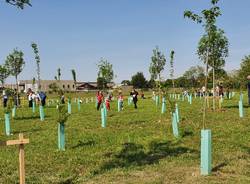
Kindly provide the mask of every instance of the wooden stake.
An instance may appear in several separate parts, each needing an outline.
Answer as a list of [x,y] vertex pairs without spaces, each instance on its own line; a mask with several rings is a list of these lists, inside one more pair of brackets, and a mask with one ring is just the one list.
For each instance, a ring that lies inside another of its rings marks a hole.
[[20,184],[25,184],[25,170],[24,153],[24,144],[28,144],[29,143],[29,139],[24,139],[23,135],[21,132],[19,135],[19,139],[17,140],[11,140],[4,142],[2,142],[1,141],[0,146],[2,146],[19,145],[19,174]]

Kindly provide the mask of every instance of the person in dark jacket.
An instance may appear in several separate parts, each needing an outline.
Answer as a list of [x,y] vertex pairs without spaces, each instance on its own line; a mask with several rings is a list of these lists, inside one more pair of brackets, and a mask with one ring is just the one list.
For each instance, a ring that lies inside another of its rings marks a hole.
[[248,78],[248,85],[247,83],[248,91],[248,103],[250,107],[250,76],[248,76],[247,80]]
[[131,97],[133,98],[134,108],[137,109],[137,104],[138,99],[137,95],[138,97],[138,92],[134,89],[133,89],[130,94]]
[[3,106],[4,108],[7,107],[8,97],[6,93],[5,92],[4,90],[3,92]]

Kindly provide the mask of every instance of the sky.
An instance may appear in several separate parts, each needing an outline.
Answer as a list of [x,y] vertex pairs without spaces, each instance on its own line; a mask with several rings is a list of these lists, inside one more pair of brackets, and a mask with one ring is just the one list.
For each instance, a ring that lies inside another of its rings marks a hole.
[[[151,61],[152,51],[157,45],[166,56],[168,62],[162,75],[165,78],[169,78],[169,65],[170,51],[175,50],[175,59],[174,63],[175,71],[175,77],[181,76],[186,70],[195,65],[202,64],[199,60],[196,51],[198,42],[201,36],[204,32],[202,26],[194,23],[188,19],[184,19],[183,14],[184,10],[191,10],[198,13],[202,10],[210,7],[210,0],[76,0],[72,1],[68,0],[32,0],[32,7],[28,7],[23,10],[18,9],[5,3],[4,0],[0,0],[0,64],[3,64],[7,56],[15,47],[23,51],[26,63],[23,71],[19,78],[22,79],[31,79],[36,76],[36,65],[33,52],[31,46],[31,42],[36,42],[39,48],[41,60],[41,79],[53,79],[57,72],[57,68],[61,67],[62,75],[62,79],[72,79],[71,69],[75,69],[77,73],[77,81],[96,81],[97,75],[97,64],[102,57],[106,59],[113,64],[113,68],[116,75],[114,81],[118,83],[124,80],[130,80],[132,75],[138,72],[143,72],[148,80],[150,76],[148,69]],[[240,67],[240,63],[244,56],[250,54],[250,23],[249,21],[250,13],[249,9],[250,5],[250,0],[221,0],[219,6],[221,7],[222,15],[218,20],[218,27],[224,29],[229,40],[229,56],[226,60],[225,70],[229,71]],[[9,83],[13,81],[13,77],[7,80]]]

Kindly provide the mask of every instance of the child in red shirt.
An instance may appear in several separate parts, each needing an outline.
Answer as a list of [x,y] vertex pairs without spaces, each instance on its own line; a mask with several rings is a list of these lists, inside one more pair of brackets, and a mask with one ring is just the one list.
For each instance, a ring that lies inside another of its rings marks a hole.
[[101,91],[97,93],[97,110],[99,110],[103,100],[103,95]]

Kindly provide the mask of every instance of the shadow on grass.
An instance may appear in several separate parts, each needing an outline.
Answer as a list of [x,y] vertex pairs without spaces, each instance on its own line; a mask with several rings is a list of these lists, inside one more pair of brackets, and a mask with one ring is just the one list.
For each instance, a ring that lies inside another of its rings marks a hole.
[[96,142],[93,140],[89,140],[85,142],[84,142],[80,140],[79,140],[77,145],[76,145],[71,148],[76,149],[81,147],[92,146],[96,145]]
[[[227,109],[231,109],[235,108],[238,109],[240,107],[237,105],[232,105],[230,106],[223,106],[223,108]],[[250,108],[250,106],[246,105],[243,105],[243,108]]]
[[194,136],[194,133],[190,130],[185,130],[182,135],[183,139],[185,137],[191,136]]
[[[29,120],[40,119],[40,116],[30,116],[28,117],[17,117],[13,119],[15,120]],[[44,117],[47,118],[52,117],[47,115]]]
[[216,166],[212,169],[212,172],[216,172],[219,171],[224,167],[228,165],[228,163],[226,162],[222,162],[222,163]]
[[11,133],[15,134],[24,133],[37,132],[44,130],[45,129],[37,128],[35,129],[30,129],[22,131],[14,131]]
[[132,143],[127,143],[123,144],[123,148],[122,149],[119,153],[115,154],[110,154],[107,156],[112,156],[112,159],[102,165],[100,169],[93,172],[94,175],[100,174],[113,169],[118,168],[128,168],[132,166],[143,166],[147,165],[158,164],[161,159],[168,157],[176,157],[183,154],[188,153],[199,153],[197,152],[199,151],[180,146],[179,147],[175,145],[170,142],[151,142],[149,146],[149,151],[145,151],[145,149],[143,145]]

